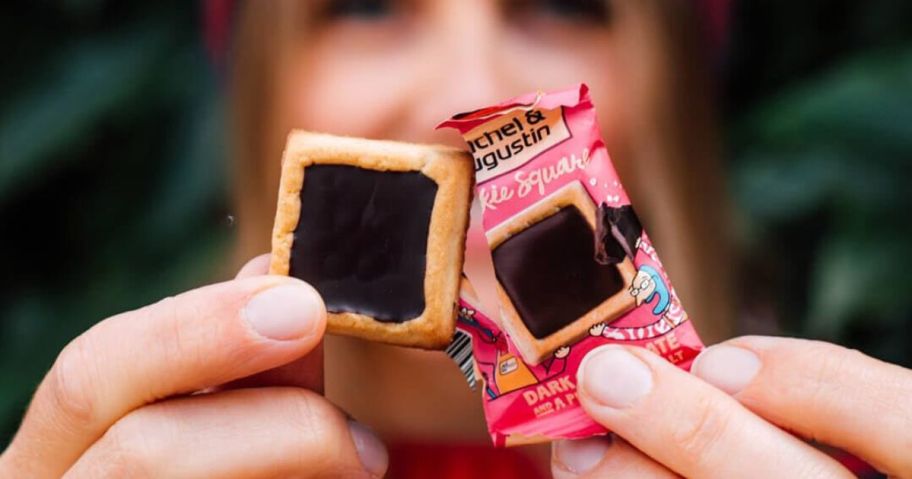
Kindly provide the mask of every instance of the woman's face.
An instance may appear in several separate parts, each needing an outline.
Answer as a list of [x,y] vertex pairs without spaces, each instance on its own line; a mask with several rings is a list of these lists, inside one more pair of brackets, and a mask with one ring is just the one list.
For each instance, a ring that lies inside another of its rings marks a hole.
[[[289,129],[296,128],[361,137],[463,145],[458,133],[434,130],[435,125],[455,113],[475,109],[530,91],[564,88],[582,82],[588,83],[608,150],[644,220],[657,219],[652,238],[674,238],[664,250],[668,266],[686,283],[698,284],[699,257],[685,240],[707,230],[701,220],[713,218],[711,206],[692,209],[701,213],[695,218],[682,214],[688,190],[668,187],[680,168],[698,168],[709,155],[687,155],[677,146],[707,126],[689,105],[705,98],[691,88],[675,47],[687,31],[686,3],[678,0],[279,0],[260,4],[268,21],[252,24],[271,29],[277,40],[248,60],[270,58],[266,85],[253,83],[251,100],[260,116],[247,119],[256,123],[244,133],[257,135],[257,174],[246,176],[248,194],[242,201],[251,216],[269,221],[278,185],[281,152]],[[367,415],[378,425],[385,419],[376,415],[372,397],[350,388],[376,381],[391,389],[410,389],[412,377],[433,377],[437,395],[453,397],[466,391],[459,375],[440,381],[442,354],[408,362],[409,374],[376,375],[374,371],[400,371],[401,363],[389,362],[366,373],[356,365],[366,350],[361,342],[345,350],[341,341],[328,349],[337,353],[327,364],[327,378],[349,378],[326,384],[330,395],[355,414]],[[408,402],[415,427],[434,424],[439,412],[427,402]],[[263,248],[269,226],[247,221],[248,244]],[[465,427],[465,421],[454,415],[454,429]],[[704,309],[695,308],[693,315],[705,318]],[[698,296],[691,304],[711,304]],[[686,121],[673,121],[683,111]],[[715,191],[704,183],[701,189]],[[668,125],[682,125],[678,131]]]
[[[714,279],[707,276],[727,245],[710,233],[722,222],[723,200],[707,94],[697,54],[696,30],[690,2],[679,0],[309,0],[290,0],[263,5],[286,5],[287,11],[272,12],[279,39],[263,55],[273,56],[264,89],[263,133],[258,135],[260,164],[255,187],[260,199],[252,215],[271,211],[278,186],[280,157],[288,130],[296,128],[361,137],[463,145],[454,131],[434,131],[435,125],[455,113],[477,109],[519,94],[587,83],[597,109],[603,138],[614,164],[653,239],[662,247],[667,268],[677,277],[678,290],[696,316],[709,319],[702,324],[722,324],[729,316],[724,293],[702,293],[698,286]],[[247,230],[267,240],[264,228]]]
[[454,113],[478,108],[522,93],[563,87],[586,81],[600,112],[600,121],[610,152],[622,151],[621,139],[625,137],[625,112],[634,108],[630,96],[641,89],[628,70],[633,55],[643,55],[636,39],[637,5],[645,0],[593,0],[316,0],[300,26],[301,33],[287,52],[278,75],[277,111],[280,130],[295,127],[363,137],[458,144],[458,136],[448,132],[434,132],[434,126]]

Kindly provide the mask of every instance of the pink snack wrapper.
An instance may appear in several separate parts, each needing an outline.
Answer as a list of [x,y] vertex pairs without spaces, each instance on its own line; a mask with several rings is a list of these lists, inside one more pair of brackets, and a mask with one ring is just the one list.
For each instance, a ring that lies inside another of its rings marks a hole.
[[588,417],[576,399],[576,372],[585,354],[600,345],[616,343],[646,347],[686,370],[703,346],[679,300],[646,233],[641,228],[604,145],[587,87],[582,84],[565,90],[527,94],[487,108],[457,115],[437,126],[455,128],[463,135],[475,160],[476,189],[466,247],[465,278],[461,291],[456,337],[446,352],[458,363],[473,387],[479,382],[489,431],[497,447],[603,435],[608,431]]

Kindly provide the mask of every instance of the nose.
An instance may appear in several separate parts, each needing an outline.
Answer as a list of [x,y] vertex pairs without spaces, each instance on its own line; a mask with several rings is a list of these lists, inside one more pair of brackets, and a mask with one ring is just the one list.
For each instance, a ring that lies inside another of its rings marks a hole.
[[[432,128],[454,114],[491,105],[509,94],[509,76],[498,62],[499,13],[494,2],[473,0],[448,0],[435,3],[437,9],[434,15],[433,33],[429,34],[427,47],[422,52],[422,69],[413,91],[406,120],[403,124],[408,130],[400,134],[415,141],[447,144],[464,147],[464,143],[459,135],[450,130],[436,131]],[[466,3],[472,3],[471,8],[466,8]]]

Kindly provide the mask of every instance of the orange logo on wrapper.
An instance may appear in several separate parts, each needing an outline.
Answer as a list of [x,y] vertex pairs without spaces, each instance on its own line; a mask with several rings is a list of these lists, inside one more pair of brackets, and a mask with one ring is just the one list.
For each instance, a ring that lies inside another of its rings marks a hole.
[[518,110],[492,121],[483,124],[464,135],[475,160],[476,180],[480,183],[505,173],[515,170],[551,147],[570,137],[570,133],[563,118],[562,108],[547,110],[538,109]]
[[497,358],[498,362],[494,380],[498,391],[502,394],[521,389],[527,386],[537,383],[537,380],[526,365],[511,353],[498,353]]

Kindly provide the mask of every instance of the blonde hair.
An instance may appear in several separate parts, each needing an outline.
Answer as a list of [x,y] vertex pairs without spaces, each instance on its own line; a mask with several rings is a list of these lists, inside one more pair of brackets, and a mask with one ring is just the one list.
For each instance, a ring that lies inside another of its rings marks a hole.
[[[628,160],[617,165],[622,178],[641,179],[625,183],[633,202],[652,237],[686,309],[706,341],[715,341],[730,336],[733,322],[733,269],[728,238],[727,194],[724,189],[708,78],[701,50],[695,15],[689,6],[677,0],[639,0],[636,7],[648,10],[646,17],[658,20],[653,24],[644,23],[630,50],[645,51],[651,59],[637,78],[640,90],[650,92],[634,105],[639,111],[631,115],[633,136]],[[238,262],[268,250],[279,175],[279,160],[287,131],[277,131],[282,123],[274,114],[276,78],[288,45],[296,38],[302,19],[307,17],[306,2],[281,0],[244,2],[235,39],[232,88],[235,203],[239,232],[237,247]]]

